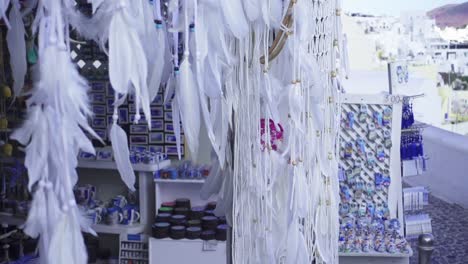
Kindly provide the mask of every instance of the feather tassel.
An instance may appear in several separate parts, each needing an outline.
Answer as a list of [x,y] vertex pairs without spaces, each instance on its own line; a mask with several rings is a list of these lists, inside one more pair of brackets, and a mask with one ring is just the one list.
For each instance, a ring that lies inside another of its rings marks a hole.
[[181,132],[180,115],[180,111],[179,104],[177,98],[174,98],[171,103],[172,107],[173,117],[173,124],[174,132],[176,139],[176,144],[178,156],[179,160],[181,160]]
[[[149,90],[149,96],[150,102],[154,101],[154,100],[160,89],[161,84],[163,79],[164,68],[166,56],[165,57],[166,51],[166,46],[167,40],[165,31],[160,27],[157,32],[157,39],[156,46],[153,48],[157,50],[157,54],[155,56],[155,62],[152,71],[150,71],[148,88]],[[161,27],[163,26],[161,23]]]
[[[78,209],[74,208],[70,208],[68,212],[63,214],[52,237],[48,254],[48,263],[53,264],[61,264],[65,263],[74,264],[86,264],[88,259],[87,256],[86,249],[76,216],[77,212],[73,212]],[[67,243],[66,247],[63,243]]]
[[110,130],[110,140],[112,143],[112,147],[118,170],[124,182],[131,191],[135,191],[135,174],[129,159],[130,155],[128,148],[128,142],[127,137],[125,131],[121,127],[117,125],[115,120]]
[[24,81],[27,69],[26,54],[25,33],[25,29],[20,10],[20,4],[17,0],[13,0],[11,10],[9,15],[10,27],[7,34],[6,38],[10,55],[10,64],[14,80],[13,89],[15,97],[19,96],[24,85]]
[[[189,60],[188,42],[188,35],[189,29],[188,24],[186,24],[185,39],[185,46],[184,59],[180,67],[180,76],[179,89],[176,94],[180,108],[181,118],[188,146],[192,157],[195,158],[198,151],[200,124],[200,112],[198,90],[193,75]],[[184,16],[188,18],[188,7],[184,5]]]
[[221,7],[222,13],[227,24],[228,28],[235,37],[239,39],[245,37],[248,32],[248,24],[245,15],[241,0],[221,0],[219,4]]
[[11,27],[10,23],[7,17],[6,12],[8,8],[10,1],[11,0],[0,0],[0,19],[3,19],[8,29],[12,28]]
[[250,22],[254,22],[255,21],[260,17],[261,13],[261,1],[257,0],[243,0],[243,4],[245,13]]

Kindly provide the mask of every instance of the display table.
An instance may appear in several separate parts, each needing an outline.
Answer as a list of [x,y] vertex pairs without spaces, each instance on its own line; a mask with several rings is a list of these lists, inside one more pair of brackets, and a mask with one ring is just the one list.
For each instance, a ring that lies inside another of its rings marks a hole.
[[364,264],[362,263],[371,264],[409,264],[409,259],[413,253],[410,248],[410,254],[400,254],[378,253],[370,253],[366,254],[360,253],[339,253],[339,264]]

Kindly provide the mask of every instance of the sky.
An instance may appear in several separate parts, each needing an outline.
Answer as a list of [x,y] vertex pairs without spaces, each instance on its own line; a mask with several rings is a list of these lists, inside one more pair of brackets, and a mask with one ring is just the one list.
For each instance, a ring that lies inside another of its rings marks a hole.
[[343,9],[347,12],[357,12],[370,14],[377,15],[386,15],[399,16],[402,11],[428,11],[440,6],[448,4],[459,3],[467,2],[468,0],[342,0],[343,4]]

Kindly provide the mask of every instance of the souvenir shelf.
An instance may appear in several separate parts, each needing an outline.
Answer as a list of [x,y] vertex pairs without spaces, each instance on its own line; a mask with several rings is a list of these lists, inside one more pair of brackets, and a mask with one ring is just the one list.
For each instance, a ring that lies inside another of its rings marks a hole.
[[[154,217],[154,206],[152,198],[153,196],[153,175],[156,170],[165,168],[170,166],[171,162],[170,160],[165,160],[156,165],[138,164],[133,165],[137,177],[139,182],[139,196],[140,218],[140,223],[131,225],[112,225],[98,224],[94,226],[96,232],[100,233],[117,234],[129,234],[150,233],[151,227]],[[82,169],[94,169],[117,170],[115,162],[109,161],[84,161],[80,160],[78,167]],[[78,173],[84,173],[83,171]]]
[[[356,95],[349,94],[343,95],[341,107],[340,150],[340,194],[343,202],[344,197],[349,200],[344,207],[350,211],[345,210],[340,206],[342,224],[349,213],[358,214],[360,207],[364,207],[365,215],[369,213],[369,208],[374,208],[375,212],[379,210],[385,213],[388,219],[398,219],[400,223],[403,223],[404,213],[403,209],[400,152],[401,120],[402,114],[402,97],[391,95]],[[407,246],[404,253],[397,253],[377,252],[373,250],[366,252],[359,250],[352,252],[340,252],[340,263],[409,263],[409,258],[412,254],[411,248]],[[397,229],[403,235],[403,228],[402,224]],[[342,209],[348,213],[341,213]]]
[[0,223],[5,223],[11,226],[19,226],[23,224],[25,220],[25,217],[17,216],[14,215],[10,213],[0,212]]
[[[86,161],[80,160],[77,167],[81,168],[100,169],[104,169],[117,170],[116,163],[112,161]],[[132,165],[133,169],[137,172],[149,172],[153,173],[159,169],[162,169],[170,166],[171,162],[170,160],[164,160],[159,162],[159,164],[134,164]]]
[[98,233],[113,234],[139,234],[146,231],[146,224],[142,223],[135,224],[131,225],[121,225],[119,224],[115,225],[97,224],[93,225],[93,229]]
[[401,145],[402,173],[403,177],[422,175],[426,170],[426,162],[428,159],[424,154],[422,143],[422,133],[425,127],[425,125],[421,123],[416,123],[413,110],[412,100],[417,98],[424,97],[426,94],[418,94],[420,95],[405,96],[403,100],[402,119],[402,134]]
[[[147,230],[146,224],[141,223],[130,225],[115,225],[97,224],[93,225],[93,229],[98,233],[113,234],[120,234],[124,233],[135,234],[141,233]],[[8,225],[19,226],[23,225],[25,221],[26,217],[24,216],[18,216],[10,213],[0,212],[0,223],[7,223]]]
[[200,199],[200,193],[201,189],[205,180],[203,179],[176,179],[172,180],[168,179],[154,179],[155,187],[155,205],[158,206],[158,204],[169,201],[173,201],[179,198],[189,198],[193,206],[201,205],[207,203],[207,201]]
[[[146,232],[150,233],[153,220],[154,211],[153,196],[153,173],[159,169],[170,167],[171,161],[169,160],[164,160],[158,165],[137,164],[133,166],[139,181],[140,186],[139,193],[140,215],[141,213],[140,223],[131,225],[113,225],[97,224],[93,226],[94,230],[98,233],[115,234],[136,234]],[[81,169],[92,169],[117,170],[115,162],[107,161],[84,161],[80,160],[78,166]],[[13,225],[21,225],[25,222],[25,217],[16,216],[12,214],[4,213],[0,213],[0,222],[4,222]],[[17,160],[23,162],[23,159],[5,158],[7,159],[2,159],[2,162],[9,163],[13,163]]]
[[119,264],[146,264],[150,263],[148,255],[148,236],[143,234],[121,234],[119,238],[120,239],[119,244]]
[[[196,263],[219,264],[227,263],[226,252],[226,241],[204,241],[200,239],[194,240],[184,239],[176,240],[168,238],[166,239],[161,239],[149,238],[149,255],[150,263],[171,264],[182,264],[192,262],[196,259]],[[179,198],[190,198],[193,207],[207,203],[207,201],[201,199],[199,195],[205,179],[154,179],[155,185],[155,206],[167,201],[173,201]],[[213,200],[217,199],[212,197]]]
[[206,181],[203,179],[172,179],[174,180],[166,179],[155,179],[154,182],[157,183],[191,183],[195,183],[202,184]]
[[[423,137],[422,133],[426,125],[417,122],[416,124],[413,111],[412,100],[424,96],[424,94],[419,95],[404,97],[402,121],[402,141],[401,145],[402,161],[402,173],[403,177],[416,176],[420,176],[427,170],[426,165],[428,158],[424,154],[423,141]],[[404,191],[404,202],[406,214],[405,219],[405,233],[407,237],[416,237],[421,234],[428,233],[432,233],[432,223],[429,215],[422,213],[424,205],[428,205],[428,196],[429,192],[425,187],[417,186],[418,187],[406,188]]]

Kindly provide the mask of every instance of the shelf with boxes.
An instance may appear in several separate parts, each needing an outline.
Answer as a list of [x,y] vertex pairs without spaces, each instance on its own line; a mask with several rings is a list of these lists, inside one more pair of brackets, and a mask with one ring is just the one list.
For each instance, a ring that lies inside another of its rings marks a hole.
[[150,263],[149,260],[148,244],[149,238],[147,235],[141,234],[121,234],[119,238],[119,264],[146,264]]
[[[427,163],[429,158],[425,155],[423,133],[426,125],[415,121],[413,109],[413,99],[425,96],[421,93],[420,95],[408,96],[403,99],[402,130],[401,148],[402,172],[403,177],[414,177],[423,175],[427,170]],[[428,205],[429,192],[426,187],[416,186],[411,188],[404,188],[404,193],[405,223],[405,233],[407,237],[414,238],[421,234],[432,233],[432,224],[430,215],[423,213],[424,206]]]
[[[183,162],[181,166],[166,169],[155,174],[155,204],[159,205],[153,229],[152,236],[149,241],[149,253],[150,263],[173,264],[186,263],[195,259],[199,262],[221,264],[226,263],[226,242],[228,231],[225,217],[218,217],[213,214],[217,203],[204,201],[200,196],[205,177],[209,174],[209,166],[196,166]],[[216,197],[211,197],[211,201],[216,200]]]

